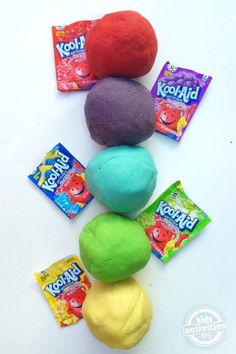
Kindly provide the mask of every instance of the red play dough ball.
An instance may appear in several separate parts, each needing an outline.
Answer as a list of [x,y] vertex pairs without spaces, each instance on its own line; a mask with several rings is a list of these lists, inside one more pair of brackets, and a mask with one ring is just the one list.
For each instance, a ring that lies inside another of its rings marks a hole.
[[121,11],[106,15],[94,25],[87,35],[86,40],[86,51],[88,63],[91,70],[98,78],[103,78],[108,76],[125,77],[138,77],[147,74],[151,69],[155,60],[158,45],[156,36],[154,30],[149,21],[138,13],[133,11]]

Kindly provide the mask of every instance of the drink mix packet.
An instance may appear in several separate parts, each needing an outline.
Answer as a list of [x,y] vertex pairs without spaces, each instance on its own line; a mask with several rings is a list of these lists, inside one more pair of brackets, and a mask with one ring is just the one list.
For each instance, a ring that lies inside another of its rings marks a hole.
[[179,180],[173,184],[162,194],[158,197],[154,203],[138,216],[137,221],[141,224],[145,231],[147,236],[151,242],[152,252],[164,262],[168,262],[173,255],[177,252],[201,231],[211,220],[186,194]]
[[91,284],[86,274],[80,261],[77,256],[71,255],[53,264],[46,269],[38,273],[35,273],[35,277],[46,297],[53,312],[59,326],[64,327],[77,322],[82,318],[82,305],[91,286]]
[[208,87],[212,79],[210,76],[198,73],[198,72],[184,68],[173,66],[170,62],[166,62],[161,71],[151,91],[154,103],[156,114],[156,131],[172,138],[178,141],[180,140],[192,117]]
[[85,179],[85,167],[59,142],[53,149],[48,152],[34,172],[27,177],[44,193],[71,219],[77,215],[94,197],[87,190]]
[[95,20],[93,21],[80,21],[64,26],[53,26],[52,28],[54,52],[55,64],[56,69],[57,87],[59,91],[79,91],[90,90],[96,82],[96,78],[91,72],[87,62],[85,47],[86,34],[96,22]]

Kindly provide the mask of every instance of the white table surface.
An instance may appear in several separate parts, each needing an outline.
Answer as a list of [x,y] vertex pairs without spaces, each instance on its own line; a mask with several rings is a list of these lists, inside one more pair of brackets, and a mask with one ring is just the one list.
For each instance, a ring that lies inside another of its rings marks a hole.
[[[1,95],[0,164],[1,168],[0,199],[1,216],[0,273],[0,354],[102,354],[123,352],[118,350],[113,351],[97,341],[89,332],[84,321],[59,330],[52,313],[33,275],[35,271],[40,271],[62,257],[78,252],[78,236],[84,224],[104,209],[95,200],[71,223],[26,177],[56,143],[61,142],[84,164],[102,148],[91,140],[86,127],[83,108],[87,93],[59,93],[56,88],[51,32],[51,25],[68,24],[77,20],[99,18],[108,12],[126,9],[137,10],[150,20],[156,31],[159,41],[159,51],[153,70],[140,81],[150,89],[165,60],[169,60],[176,65],[191,68],[214,77],[180,144],[157,133],[143,145],[153,154],[159,172],[157,186],[151,202],[174,181],[180,179],[190,197],[206,211],[213,220],[200,235],[176,255],[168,264],[163,265],[153,254],[147,267],[136,276],[146,288],[153,304],[154,316],[150,330],[140,344],[128,352],[134,354],[192,354],[199,353],[234,354],[236,318],[235,313],[236,286],[235,245],[236,234],[235,217],[235,163],[236,77],[235,22],[236,4],[234,0],[184,0],[174,1],[144,0],[96,1],[28,0],[2,2],[0,14],[1,26]],[[188,313],[198,306],[208,306],[216,309],[223,315],[226,325],[226,331],[222,340],[214,347],[202,349],[189,342],[182,334],[182,327]]]

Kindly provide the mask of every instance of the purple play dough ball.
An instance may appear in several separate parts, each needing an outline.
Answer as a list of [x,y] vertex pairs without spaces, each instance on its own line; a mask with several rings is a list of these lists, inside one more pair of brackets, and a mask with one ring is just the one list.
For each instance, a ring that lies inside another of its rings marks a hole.
[[89,93],[86,100],[85,107],[85,114],[88,128],[91,136],[97,143],[108,146],[123,145],[133,145],[142,142],[151,136],[155,129],[155,112],[151,94],[144,86],[135,81],[123,78],[107,78],[99,80]]

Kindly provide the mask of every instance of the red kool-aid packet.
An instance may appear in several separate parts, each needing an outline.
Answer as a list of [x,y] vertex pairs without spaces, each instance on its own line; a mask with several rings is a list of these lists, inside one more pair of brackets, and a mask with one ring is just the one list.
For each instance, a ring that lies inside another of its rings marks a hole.
[[57,88],[61,91],[77,91],[90,90],[96,82],[96,78],[91,72],[88,65],[85,50],[85,42],[87,33],[95,23],[97,21],[80,21],[64,26],[53,26],[52,28],[54,51],[55,64],[56,68]]

